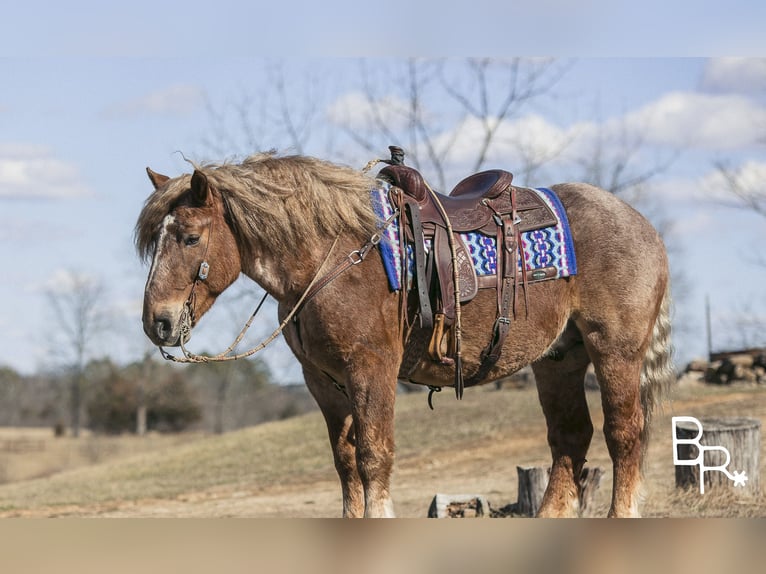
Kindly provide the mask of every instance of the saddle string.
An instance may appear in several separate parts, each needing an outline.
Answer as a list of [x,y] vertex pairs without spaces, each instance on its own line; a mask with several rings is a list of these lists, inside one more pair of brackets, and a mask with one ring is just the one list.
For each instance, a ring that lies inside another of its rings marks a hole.
[[[525,313],[528,320],[529,314],[528,281],[525,256],[521,232],[518,223],[520,220],[517,210],[516,194],[513,189],[511,193],[512,209],[512,214],[511,218],[513,223],[516,246],[520,257],[520,264],[522,280],[522,288],[524,292]],[[514,269],[514,292],[513,313],[514,319],[516,316],[516,302],[518,297],[519,285],[517,269]]]
[[452,263],[452,267],[455,305],[454,341],[455,353],[455,391],[457,399],[462,399],[464,388],[464,380],[462,372],[462,356],[461,343],[462,339],[460,295],[459,272],[457,261],[457,250],[456,243],[450,219],[437,194],[426,182],[424,185],[433,199],[438,210],[445,223]]

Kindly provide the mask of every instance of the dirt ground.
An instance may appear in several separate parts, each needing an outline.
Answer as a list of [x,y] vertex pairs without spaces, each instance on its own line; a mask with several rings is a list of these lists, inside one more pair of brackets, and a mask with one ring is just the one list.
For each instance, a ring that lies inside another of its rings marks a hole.
[[[174,499],[141,499],[134,501],[119,501],[83,506],[60,505],[0,513],[0,517],[18,516],[31,517],[241,517],[275,518],[296,517],[339,517],[342,504],[338,480],[333,476],[327,480],[315,480],[287,486],[252,487],[248,489],[224,487],[183,494]],[[514,445],[498,445],[492,448],[483,448],[474,452],[455,452],[452,457],[439,456],[438,460],[428,459],[409,461],[395,470],[393,493],[397,517],[425,517],[435,492],[429,484],[437,481],[442,491],[456,493],[468,490],[484,494],[500,506],[516,500],[515,483],[503,479],[506,472],[516,473],[512,453]],[[478,466],[483,467],[482,475],[477,477],[474,469]]]
[[[401,517],[425,517],[434,494],[482,494],[495,510],[517,500],[517,465],[541,466],[549,464],[542,413],[532,413],[522,433],[510,435],[489,431],[474,441],[463,442],[460,449],[451,449],[447,439],[438,447],[419,448],[403,439],[394,473],[392,491],[396,514]],[[296,477],[288,484],[225,484],[187,492],[168,498],[140,498],[122,501],[117,495],[114,500],[90,504],[61,504],[0,510],[0,517],[39,517],[48,516],[103,517],[338,517],[342,507],[339,484],[331,467],[319,474],[309,472],[305,478]],[[653,440],[648,453],[644,485],[645,500],[641,508],[643,516],[766,516],[766,501],[762,498],[741,500],[728,494],[722,498],[713,493],[702,499],[695,493],[681,493],[675,489],[669,417],[676,415],[702,416],[706,414],[766,416],[766,389],[752,388],[718,390],[696,389],[696,383],[689,383],[655,420]],[[604,516],[608,509],[611,492],[611,465],[600,428],[603,423],[596,393],[589,400],[595,429],[587,466],[600,466],[604,471],[601,486],[586,516]],[[502,391],[523,392],[533,399],[533,391]],[[761,461],[766,440],[761,440]],[[493,400],[488,392],[481,400]],[[761,485],[765,478],[761,470]]]

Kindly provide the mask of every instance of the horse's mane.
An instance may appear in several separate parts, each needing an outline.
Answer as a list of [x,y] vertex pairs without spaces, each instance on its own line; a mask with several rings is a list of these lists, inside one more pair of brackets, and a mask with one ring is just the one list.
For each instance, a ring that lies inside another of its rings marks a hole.
[[[250,156],[240,163],[194,165],[195,168],[205,173],[214,189],[220,193],[227,210],[227,216],[245,257],[252,256],[260,246],[268,245],[273,253],[286,253],[296,245],[313,246],[330,237],[334,237],[344,230],[361,238],[368,237],[374,232],[377,221],[370,204],[371,178],[353,169],[306,156],[277,156],[271,153]],[[146,201],[135,228],[135,244],[140,256],[145,260],[153,255],[157,235],[163,220],[179,199],[190,187],[191,175],[186,174],[171,180],[154,192]]]

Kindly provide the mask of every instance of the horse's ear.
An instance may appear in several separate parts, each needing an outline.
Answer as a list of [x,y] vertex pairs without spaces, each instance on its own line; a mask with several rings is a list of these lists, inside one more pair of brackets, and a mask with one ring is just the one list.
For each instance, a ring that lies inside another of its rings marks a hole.
[[164,175],[154,172],[151,168],[147,167],[146,170],[149,178],[153,185],[156,191],[160,187],[170,179],[168,176]]
[[191,197],[194,204],[201,206],[205,205],[207,203],[209,195],[209,185],[207,176],[202,172],[198,170],[195,170],[191,179]]

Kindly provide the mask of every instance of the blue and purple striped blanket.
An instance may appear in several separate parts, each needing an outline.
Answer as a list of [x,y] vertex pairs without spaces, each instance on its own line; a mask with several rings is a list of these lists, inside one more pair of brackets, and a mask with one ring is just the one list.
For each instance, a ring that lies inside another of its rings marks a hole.
[[[521,249],[528,276],[532,277],[535,270],[555,268],[556,273],[547,278],[553,279],[576,275],[577,269],[574,247],[566,213],[559,199],[554,192],[546,188],[538,188],[534,190],[552,210],[559,222],[555,226],[527,232],[521,233]],[[460,234],[470,253],[477,276],[495,275],[497,271],[497,247],[495,237],[476,232]],[[382,232],[383,238],[379,245],[391,290],[400,290],[402,283],[401,259],[399,255],[399,232],[398,223],[396,219]],[[393,213],[388,194],[391,184],[377,179],[376,186],[370,191],[373,208],[382,221],[387,220]],[[430,249],[430,245],[426,241],[426,250]],[[412,253],[408,260],[412,263]]]

